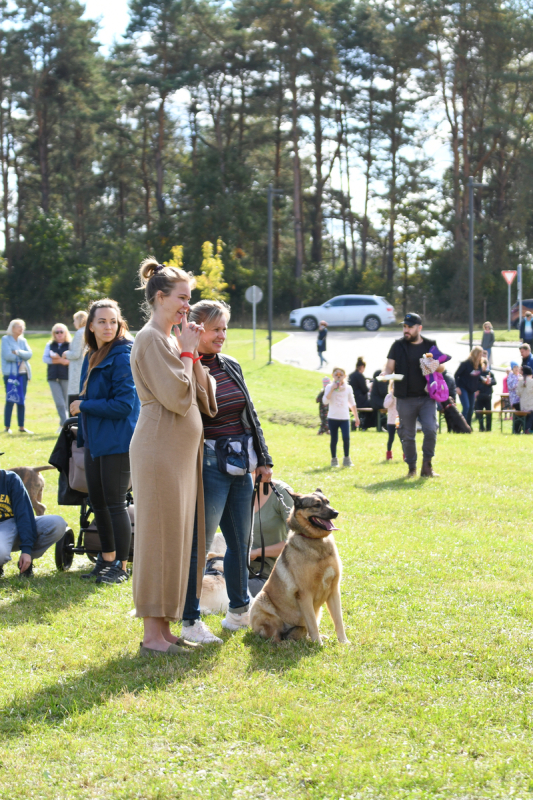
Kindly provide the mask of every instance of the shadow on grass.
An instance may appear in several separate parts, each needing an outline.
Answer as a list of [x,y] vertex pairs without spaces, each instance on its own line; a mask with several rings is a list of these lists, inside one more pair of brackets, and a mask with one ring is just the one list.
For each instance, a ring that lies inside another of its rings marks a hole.
[[243,638],[243,642],[248,648],[250,655],[248,671],[253,672],[257,671],[282,673],[298,664],[301,659],[315,656],[322,651],[319,645],[315,644],[308,640],[292,641],[287,641],[277,644],[270,641],[266,641],[252,631],[248,631]]
[[0,711],[0,735],[12,738],[26,735],[36,723],[43,723],[56,727],[71,717],[81,715],[121,695],[138,695],[158,689],[167,690],[172,683],[180,683],[193,671],[195,677],[212,669],[213,663],[220,655],[220,649],[214,644],[188,656],[163,656],[147,658],[136,655],[126,655],[107,661],[100,666],[89,669],[78,675],[64,676],[61,683],[56,682],[5,705]]
[[397,479],[384,481],[366,485],[354,484],[355,488],[361,489],[370,493],[374,493],[391,490],[394,491],[418,490],[422,487],[427,485],[426,479],[419,478],[413,479],[406,479],[406,477],[402,477]]
[[16,596],[2,607],[2,621],[5,626],[11,627],[32,622],[48,622],[50,616],[79,603],[83,603],[87,597],[97,591],[105,591],[105,587],[98,585],[92,580],[80,580],[81,571],[49,575],[35,576],[28,580],[22,579],[15,575],[2,581],[1,587],[4,600],[9,597],[8,592]]

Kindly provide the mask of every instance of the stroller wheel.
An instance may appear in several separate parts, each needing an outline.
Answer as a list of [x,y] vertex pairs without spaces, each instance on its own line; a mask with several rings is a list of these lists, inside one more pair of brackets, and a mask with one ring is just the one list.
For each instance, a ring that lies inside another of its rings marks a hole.
[[74,546],[74,532],[68,527],[63,537],[56,543],[55,550],[55,558],[56,568],[61,571],[69,570],[73,562],[74,554],[73,550]]

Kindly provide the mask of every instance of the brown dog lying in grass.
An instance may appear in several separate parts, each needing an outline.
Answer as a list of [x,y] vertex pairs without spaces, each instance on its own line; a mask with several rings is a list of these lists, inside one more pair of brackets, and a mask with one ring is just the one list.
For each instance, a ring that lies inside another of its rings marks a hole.
[[270,638],[276,642],[286,639],[297,640],[309,634],[312,641],[322,644],[318,626],[322,605],[326,604],[333,621],[339,642],[348,643],[343,624],[340,593],[341,563],[331,530],[337,530],[332,522],[338,515],[320,489],[307,495],[293,494],[294,505],[288,520],[288,526],[291,532],[267,582],[255,599],[250,614],[250,623],[253,630],[264,638]]

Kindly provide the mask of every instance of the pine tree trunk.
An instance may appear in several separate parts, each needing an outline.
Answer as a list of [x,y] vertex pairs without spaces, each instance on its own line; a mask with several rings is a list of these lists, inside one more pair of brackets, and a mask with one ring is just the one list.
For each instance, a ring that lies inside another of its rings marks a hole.
[[163,155],[164,145],[165,123],[165,107],[166,95],[162,95],[158,111],[158,129],[156,155],[156,203],[159,215],[162,216],[165,214],[165,206],[163,193],[164,187],[164,176]]
[[291,75],[291,105],[292,127],[293,155],[293,196],[295,243],[295,277],[300,278],[303,272],[304,258],[303,223],[302,210],[302,197],[301,170],[299,148],[298,113],[298,99],[296,81],[296,74]]
[[151,198],[150,181],[148,171],[147,159],[148,141],[148,122],[145,114],[143,121],[143,136],[141,165],[142,179],[144,191],[145,222],[147,232],[150,232],[151,222]]
[[37,118],[37,127],[38,149],[41,184],[41,204],[42,210],[47,214],[49,210],[50,195],[49,174],[48,151],[47,110],[45,106],[38,105],[36,114]]
[[323,190],[324,186],[323,173],[323,151],[322,112],[322,98],[321,83],[316,83],[314,88],[313,103],[314,139],[315,159],[316,187],[313,202],[312,241],[311,256],[311,261],[316,264],[321,263],[323,252],[322,238],[323,228]]

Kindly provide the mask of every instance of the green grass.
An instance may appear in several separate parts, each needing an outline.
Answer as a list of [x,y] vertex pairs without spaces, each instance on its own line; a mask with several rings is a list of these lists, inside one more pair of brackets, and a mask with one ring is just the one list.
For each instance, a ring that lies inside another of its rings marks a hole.
[[[519,331],[515,329],[508,330],[504,329],[496,330],[494,330],[496,341],[499,342],[519,342]],[[483,333],[480,329],[480,331],[474,331],[473,334],[474,342],[480,344]],[[461,340],[467,341],[469,338],[469,334],[464,334]]]
[[[321,486],[340,513],[337,540],[344,566],[342,592],[349,647],[338,646],[326,611],[320,628],[330,636],[322,650],[306,642],[272,646],[248,632],[223,633],[218,616],[208,620],[225,645],[208,648],[184,664],[179,659],[144,662],[136,656],[142,625],[130,616],[131,586],[98,587],[78,579],[85,561],[78,557],[70,574],[56,574],[51,553],[38,562],[35,580],[21,586],[11,565],[1,586],[0,797],[11,800],[73,798],[266,798],[345,798],[527,798],[533,791],[533,603],[533,548],[530,520],[531,439],[496,433],[467,436],[439,435],[435,464],[441,480],[407,482],[397,441],[392,464],[385,462],[385,435],[372,432],[352,434],[353,470],[329,470],[328,440],[305,426],[265,423],[265,434],[275,461],[275,472],[302,492]],[[265,366],[266,342],[260,339],[256,362],[251,361],[251,334],[246,331],[232,331],[228,351],[240,358],[261,416],[314,415],[321,377],[283,365]],[[45,340],[34,340],[36,381],[30,385],[28,424],[39,433],[31,442],[15,436],[6,443],[5,464],[29,464],[46,461],[54,439],[55,415],[39,360]],[[55,511],[53,473],[45,473],[48,510]],[[71,523],[76,523],[77,509],[61,508]]]

